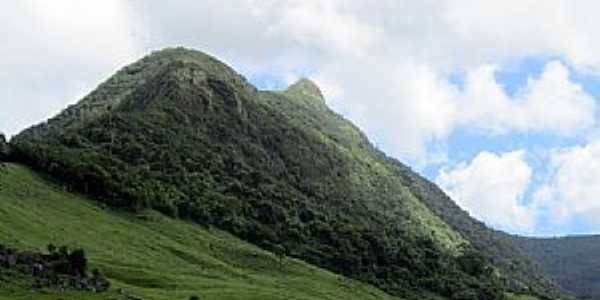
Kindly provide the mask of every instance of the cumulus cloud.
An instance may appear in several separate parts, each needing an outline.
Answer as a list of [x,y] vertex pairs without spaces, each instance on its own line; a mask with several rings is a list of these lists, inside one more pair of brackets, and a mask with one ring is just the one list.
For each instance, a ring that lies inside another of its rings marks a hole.
[[563,225],[575,219],[582,218],[596,228],[600,228],[600,197],[600,140],[595,140],[585,145],[555,150],[551,159],[551,172],[548,182],[537,190],[534,197],[535,204],[539,210],[545,212],[554,225]]
[[582,87],[569,79],[569,70],[560,61],[550,61],[546,65],[542,74],[537,78],[529,78],[526,86],[517,93],[514,97],[510,97],[494,77],[496,69],[494,66],[484,66],[469,72],[467,77],[465,90],[459,102],[462,112],[457,122],[462,123],[466,126],[477,127],[499,133],[515,130],[524,131],[545,131],[570,135],[595,124],[595,101],[593,97],[584,91]]
[[4,2],[0,15],[2,22],[0,33],[4,41],[0,51],[0,80],[2,87],[0,91],[0,130],[13,134],[25,127],[49,117],[90,90],[118,66],[128,62],[138,55],[141,50],[133,36],[137,27],[130,17],[132,13],[124,2],[115,0],[92,2],[84,2],[73,0],[47,1],[35,0]]
[[445,138],[453,127],[457,118],[455,101],[457,90],[429,66],[408,61],[390,62],[373,58],[367,62],[354,65],[356,72],[350,73],[346,71],[346,61],[333,64],[321,69],[316,78],[320,82],[333,82],[342,88],[337,90],[338,94],[331,98],[326,84],[324,88],[325,94],[333,107],[344,112],[377,140],[384,143],[388,150],[397,156],[413,158],[426,153],[426,142]]
[[523,203],[523,197],[532,177],[532,170],[525,160],[525,152],[522,150],[498,154],[487,152],[481,152],[469,163],[463,162],[451,169],[441,171],[435,182],[465,210],[475,217],[497,228],[513,231],[527,232],[532,230],[535,226],[536,212],[533,208]]
[[383,32],[384,28],[360,21],[350,12],[345,12],[333,1],[304,1],[296,2],[292,1],[290,5],[281,10],[278,24],[272,25],[268,33],[282,37],[291,37],[300,44],[310,47],[316,47],[322,50],[330,52],[335,55],[343,54],[358,58],[366,56],[373,47],[381,44],[384,40]]
[[[332,99],[331,104],[338,109],[345,110],[347,115],[356,121],[372,135],[379,135],[391,153],[406,159],[420,158],[429,156],[428,143],[444,141],[453,130],[464,128],[487,134],[506,134],[514,132],[548,133],[565,136],[573,136],[595,126],[596,100],[578,84],[570,80],[568,67],[558,61],[549,61],[539,76],[529,78],[526,85],[514,95],[509,95],[495,77],[497,66],[484,65],[467,71],[464,87],[460,88],[452,84],[434,68],[417,62],[399,62],[387,63],[383,60],[374,59],[363,65],[354,65],[355,73],[346,72],[344,66],[332,65],[322,68],[318,78],[326,82],[333,82],[342,87]],[[324,93],[328,95],[327,86]]]
[[520,0],[498,1],[491,3],[479,1],[452,0],[448,2],[443,14],[447,22],[450,26],[449,30],[456,39],[458,44],[462,44],[474,50],[468,54],[471,60],[483,60],[493,57],[500,59],[505,58],[512,59],[519,56],[529,56],[540,55],[559,56],[567,60],[581,70],[597,72],[600,65],[600,57],[594,54],[600,46],[600,42],[595,37],[599,20],[594,17],[594,11],[600,8],[600,3],[593,1],[580,1],[576,3],[569,3],[559,0],[540,1],[536,0]]

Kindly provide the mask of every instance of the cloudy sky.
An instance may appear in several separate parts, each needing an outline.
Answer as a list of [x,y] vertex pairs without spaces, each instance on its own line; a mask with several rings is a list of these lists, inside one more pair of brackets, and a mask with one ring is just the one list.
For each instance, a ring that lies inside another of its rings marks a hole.
[[445,1],[423,0],[301,0],[297,1],[257,0],[180,0],[168,1],[116,0],[89,1],[65,0],[25,0],[5,2],[0,12],[2,45],[0,52],[0,129],[10,135],[49,117],[79,99],[119,68],[153,50],[168,46],[182,45],[211,53],[234,67],[261,89],[281,89],[300,76],[310,77],[320,85],[330,106],[359,125],[379,147],[406,163],[440,185],[462,207],[491,226],[511,232],[530,235],[557,235],[579,233],[600,233],[600,129],[598,110],[600,95],[600,1],[518,0],[488,1],[449,0]]

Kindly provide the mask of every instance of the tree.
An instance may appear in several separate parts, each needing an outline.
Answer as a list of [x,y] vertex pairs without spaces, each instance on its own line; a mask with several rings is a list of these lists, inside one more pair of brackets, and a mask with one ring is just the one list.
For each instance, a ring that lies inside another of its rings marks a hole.
[[83,249],[78,249],[76,250],[75,250],[69,254],[69,260],[71,267],[73,273],[85,276],[87,268],[87,259],[85,253]]
[[468,249],[462,255],[457,258],[459,265],[463,271],[470,275],[477,277],[485,273],[488,267],[488,264],[485,257],[479,252],[472,249]]
[[9,147],[9,145],[5,136],[3,133],[0,133],[0,161],[4,161],[8,159],[10,150]]
[[273,247],[273,252],[278,259],[280,269],[281,268],[283,268],[283,263],[286,256],[286,248],[279,244],[278,244]]

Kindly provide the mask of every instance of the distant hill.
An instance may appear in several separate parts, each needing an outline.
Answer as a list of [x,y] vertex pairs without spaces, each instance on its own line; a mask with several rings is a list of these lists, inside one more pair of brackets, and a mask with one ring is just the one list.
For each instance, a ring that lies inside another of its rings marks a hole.
[[537,260],[547,272],[550,275],[554,277],[563,288],[571,292],[580,299],[592,299],[596,300],[600,299],[600,236],[574,236],[555,238],[515,238],[517,244],[527,253]]
[[544,277],[543,272],[515,246],[508,235],[491,230],[470,217],[438,188],[399,162],[376,149],[358,128],[329,109],[317,85],[304,78],[283,91],[259,91],[233,70],[216,59],[197,51],[177,48],[156,52],[118,72],[81,101],[45,123],[26,130],[11,141],[12,158],[53,175],[69,187],[93,196],[105,204],[132,212],[152,208],[170,216],[190,220],[205,226],[215,226],[274,253],[294,257],[380,288],[390,294],[415,299],[442,297],[453,299],[502,299],[504,291],[525,292],[552,298],[560,294],[556,286]]

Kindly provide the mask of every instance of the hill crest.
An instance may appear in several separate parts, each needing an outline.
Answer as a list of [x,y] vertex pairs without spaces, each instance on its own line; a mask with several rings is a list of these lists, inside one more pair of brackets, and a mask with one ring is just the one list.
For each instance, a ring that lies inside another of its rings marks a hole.
[[325,102],[325,98],[321,90],[317,84],[313,81],[307,78],[300,78],[292,84],[286,89],[286,93],[296,93],[300,94],[304,96],[316,98]]

